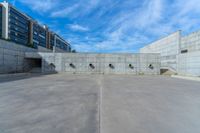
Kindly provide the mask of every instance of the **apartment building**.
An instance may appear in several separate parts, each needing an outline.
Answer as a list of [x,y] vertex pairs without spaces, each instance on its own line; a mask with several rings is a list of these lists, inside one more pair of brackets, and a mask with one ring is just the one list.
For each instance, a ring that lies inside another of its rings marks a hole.
[[[71,52],[71,48],[70,44],[58,35],[52,31],[49,30],[47,26],[41,25],[35,20],[33,19],[29,16],[21,12],[7,2],[2,2],[0,5],[0,17],[1,21],[0,26],[0,33],[1,37],[10,41],[14,42],[18,44],[35,48],[41,47],[53,50],[53,46],[54,47],[60,51]],[[56,37],[56,41],[54,41],[55,39]]]
[[0,4],[0,36],[2,39],[2,13],[3,15],[2,10],[3,6]]
[[42,26],[37,23],[36,21],[34,22],[35,21],[30,21],[29,30],[30,28],[30,33],[29,33],[30,35],[29,44],[33,44],[34,45],[32,46],[37,48],[39,46],[43,47],[48,48],[47,45],[47,41],[48,37],[47,39],[48,32],[48,28],[46,26]]

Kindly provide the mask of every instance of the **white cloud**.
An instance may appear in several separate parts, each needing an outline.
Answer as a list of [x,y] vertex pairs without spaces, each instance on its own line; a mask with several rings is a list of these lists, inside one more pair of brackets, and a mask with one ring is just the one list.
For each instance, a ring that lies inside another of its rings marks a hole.
[[[88,14],[95,8],[100,4],[100,0],[87,0],[87,1],[82,8],[82,10],[81,10],[83,14]],[[81,2],[82,2],[82,1],[81,0]]]
[[[152,25],[156,24],[162,19],[163,3],[161,0],[154,0],[152,1],[146,1],[141,8],[140,7],[137,11],[133,12],[131,10],[125,13],[124,12],[116,15],[112,20],[105,31],[104,35],[107,37],[104,41],[100,42],[95,45],[96,49],[101,50],[113,50],[121,52],[130,51],[135,51],[134,47],[139,47],[143,42],[148,41],[150,40],[148,38],[143,32],[135,30],[138,29],[142,30],[143,29],[148,30],[148,27]],[[163,30],[165,30],[164,27]]]
[[82,32],[89,31],[89,29],[90,28],[86,27],[76,24],[70,24],[69,27],[71,30],[76,31],[81,31]]
[[145,4],[137,14],[138,14],[136,18],[135,17],[136,24],[140,27],[144,27],[145,29],[147,25],[148,26],[152,24],[157,23],[162,17],[163,5],[163,1],[161,0],[152,0],[145,3]]
[[190,13],[190,14],[195,13],[200,13],[200,7],[199,0],[177,0],[176,5],[175,4],[176,8],[181,9],[179,11],[179,15],[184,15]]
[[70,7],[68,7],[64,9],[58,11],[52,12],[51,17],[68,17],[69,14],[75,12],[73,11],[77,11],[79,6],[79,4],[76,4]]
[[62,18],[66,17],[70,18],[74,18],[87,15],[88,14],[92,12],[92,10],[96,8],[99,4],[100,0],[80,0],[80,1],[73,3],[75,2],[70,3],[70,4],[65,6],[65,8],[62,8],[58,10],[56,10],[51,13],[51,17],[58,17]]
[[[66,28],[70,29],[73,31],[85,32],[90,30],[90,28],[95,30],[91,33],[87,32],[87,37],[81,35],[77,38],[69,37],[70,40],[75,47],[79,51],[118,51],[122,52],[127,51],[134,51],[138,48],[142,46],[146,43],[153,41],[168,34],[180,29],[187,32],[190,32],[199,28],[200,23],[199,19],[200,15],[200,7],[199,0],[176,0],[172,1],[162,0],[121,0],[117,1],[113,0],[108,0],[104,1],[98,0],[80,0],[76,1],[72,0],[65,1],[65,0],[18,0],[26,4],[31,8],[39,12],[48,12],[53,19],[58,18],[64,19],[66,18],[70,20],[71,25],[66,25]],[[90,27],[81,26],[82,21]],[[76,32],[68,33],[73,35],[77,36]],[[55,24],[55,29],[58,27],[59,23]],[[95,39],[100,38],[102,39]]]
[[[177,30],[182,29],[187,32],[193,30],[200,25],[199,21],[198,16],[200,17],[200,5],[196,3],[200,0],[175,0],[173,3],[165,0],[144,0],[144,3],[140,4],[138,8],[131,9],[131,2],[134,6],[134,0],[132,1],[125,4],[127,5],[123,5],[123,2],[113,5],[115,6],[105,5],[96,13],[98,17],[94,20],[99,24],[105,23],[102,32],[98,35],[105,37],[100,41],[92,41],[90,36],[85,40],[80,39],[76,41],[75,45],[78,51],[101,51],[106,52],[104,51],[117,52],[133,52],[148,43],[155,40],[167,35]],[[110,15],[109,12],[112,12],[112,16],[107,20],[101,16],[105,15]],[[113,9],[118,9],[117,11],[113,11]],[[97,34],[94,38],[98,36]]]
[[27,5],[32,9],[38,12],[46,12],[57,6],[56,2],[57,4],[57,1],[55,0],[19,0],[20,2]]
[[[141,5],[143,6],[134,11],[132,10],[123,10],[119,12],[113,16],[111,16],[112,18],[104,29],[104,30],[101,34],[106,37],[105,38],[105,39],[99,42],[94,42],[90,44],[92,45],[87,44],[90,42],[82,42],[80,39],[79,43],[82,45],[79,45],[77,41],[76,46],[76,47],[80,46],[82,48],[77,50],[79,50],[83,51],[84,47],[81,46],[86,46],[85,50],[99,51],[103,51],[128,52],[136,52],[135,48],[139,48],[144,44],[142,43],[151,41],[148,36],[144,34],[143,29],[147,30],[147,32],[151,32],[149,31],[155,32],[159,30],[153,25],[159,24],[159,22],[163,17],[162,18],[164,7],[164,2],[161,0],[157,0],[147,1],[147,0]],[[166,28],[162,27],[158,25],[161,31],[156,33],[156,35],[165,33],[171,31],[171,27],[167,25],[166,24]],[[120,6],[117,4],[113,5],[116,6]],[[130,5],[126,5],[124,6],[128,6]],[[116,8],[114,7],[112,6],[112,8]],[[129,1],[128,4],[130,4]],[[166,32],[164,31],[167,30]]]

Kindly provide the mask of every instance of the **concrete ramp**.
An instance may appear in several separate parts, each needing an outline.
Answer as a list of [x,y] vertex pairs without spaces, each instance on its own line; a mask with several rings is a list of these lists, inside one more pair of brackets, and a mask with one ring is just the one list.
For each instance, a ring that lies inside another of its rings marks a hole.
[[166,67],[161,67],[160,72],[161,75],[173,75],[177,74],[176,70],[172,69],[174,68]]

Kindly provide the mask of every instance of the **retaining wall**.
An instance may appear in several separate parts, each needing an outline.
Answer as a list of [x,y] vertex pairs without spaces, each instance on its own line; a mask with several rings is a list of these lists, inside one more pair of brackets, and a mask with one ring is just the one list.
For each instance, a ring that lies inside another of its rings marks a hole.
[[47,49],[43,48],[38,49],[38,50],[21,45],[8,41],[7,41],[0,39],[0,74],[5,73],[15,73],[24,72],[29,70],[32,64],[30,61],[24,58],[25,56],[25,52],[39,52],[37,51],[46,52],[51,52]]
[[195,76],[200,76],[200,51],[195,51],[197,52],[192,52],[183,54],[179,54],[177,57],[178,66],[177,68],[178,74],[182,75]]
[[55,54],[49,53],[40,53],[37,55],[30,55],[36,53],[26,53],[26,56],[29,58],[38,56],[38,58],[42,57],[42,71],[45,72],[50,72],[54,71],[58,72],[77,73],[81,73],[100,74],[98,73],[105,74],[129,74],[140,75],[145,74],[156,75],[160,74],[160,55],[158,54],[101,54],[79,53],[59,53]]
[[24,61],[27,59],[24,59],[25,55],[25,52],[36,52],[36,50],[31,48],[30,48],[20,45],[10,42],[2,40],[0,40],[0,73],[10,73],[23,72],[30,67],[27,61]]
[[25,46],[2,40],[0,40],[0,74],[5,73],[15,73],[28,71],[32,68],[33,64],[32,59],[42,59],[42,72],[55,72],[78,73],[86,73],[97,74],[101,73],[104,74],[128,74],[141,75],[146,74],[155,75],[160,74],[160,54],[102,54],[80,53],[51,53],[47,50],[42,50],[45,52],[39,52],[35,49],[29,48]]
[[181,43],[180,47],[181,51],[183,50],[187,50],[187,52],[191,52],[200,51],[200,31],[196,31],[198,32],[195,32],[181,38]]
[[180,43],[181,35],[180,31],[173,33],[166,37],[152,43],[140,49],[140,53],[160,53],[161,55],[161,67],[166,67],[176,71],[177,67],[176,56],[179,52],[179,47]]

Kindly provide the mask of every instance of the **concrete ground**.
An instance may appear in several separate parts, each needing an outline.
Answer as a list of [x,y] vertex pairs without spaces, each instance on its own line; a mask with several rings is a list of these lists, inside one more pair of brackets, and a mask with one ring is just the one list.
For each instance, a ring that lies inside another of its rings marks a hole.
[[200,133],[200,82],[191,81],[159,76],[140,76],[110,75],[74,75],[58,74],[56,75],[37,75],[18,78],[10,77],[6,79],[0,79],[0,133]]

